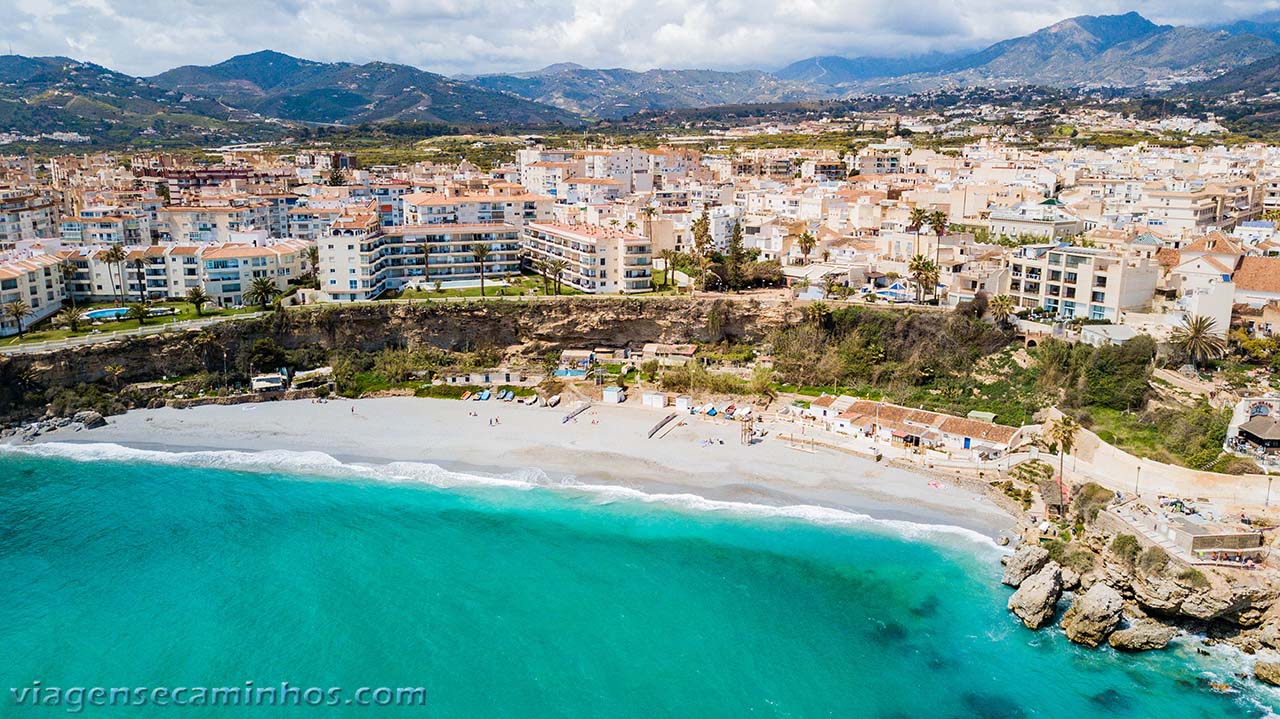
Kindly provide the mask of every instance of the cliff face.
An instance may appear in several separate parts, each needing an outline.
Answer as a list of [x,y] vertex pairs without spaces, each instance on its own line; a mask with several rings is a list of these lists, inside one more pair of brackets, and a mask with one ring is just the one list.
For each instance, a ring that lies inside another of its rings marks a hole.
[[[565,348],[626,347],[637,350],[646,342],[702,342],[729,339],[760,341],[773,327],[800,319],[800,309],[783,305],[764,307],[752,301],[669,299],[579,299],[526,302],[515,301],[394,303],[294,308],[258,319],[219,323],[203,330],[141,337],[36,354],[0,357],[0,376],[23,376],[44,388],[102,381],[108,377],[106,368],[116,364],[124,369],[120,383],[138,382],[222,369],[224,361],[232,368],[257,340],[271,338],[287,349],[308,348],[373,351],[385,348],[428,346],[457,351],[487,346],[530,357]],[[0,417],[13,408],[0,406]]]

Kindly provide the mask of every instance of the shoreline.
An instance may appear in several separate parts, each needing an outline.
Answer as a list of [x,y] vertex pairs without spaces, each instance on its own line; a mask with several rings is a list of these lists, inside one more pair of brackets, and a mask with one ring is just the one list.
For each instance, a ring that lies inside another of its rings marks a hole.
[[766,425],[767,438],[749,447],[740,444],[740,424],[687,416],[649,440],[646,432],[670,411],[626,405],[594,405],[571,423],[562,423],[568,408],[538,408],[506,403],[392,397],[315,403],[303,400],[176,409],[135,410],[109,418],[106,427],[79,432],[55,431],[38,437],[34,444],[58,443],[89,444],[112,443],[135,449],[171,452],[210,451],[270,451],[321,452],[340,462],[377,465],[399,462],[429,463],[451,471],[500,476],[531,469],[541,470],[552,480],[621,487],[649,494],[690,494],[708,500],[780,507],[807,505],[866,515],[874,519],[963,528],[991,538],[1013,535],[1017,520],[985,495],[947,479],[820,448],[812,452],[794,449],[775,437],[777,429]]

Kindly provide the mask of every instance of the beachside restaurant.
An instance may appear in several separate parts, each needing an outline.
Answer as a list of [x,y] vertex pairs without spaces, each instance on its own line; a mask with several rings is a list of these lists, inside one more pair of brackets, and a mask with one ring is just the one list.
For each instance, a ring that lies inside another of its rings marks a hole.
[[1230,443],[1231,448],[1237,451],[1245,451],[1257,454],[1275,454],[1280,453],[1280,420],[1270,415],[1262,414],[1251,418],[1239,426],[1236,437]]

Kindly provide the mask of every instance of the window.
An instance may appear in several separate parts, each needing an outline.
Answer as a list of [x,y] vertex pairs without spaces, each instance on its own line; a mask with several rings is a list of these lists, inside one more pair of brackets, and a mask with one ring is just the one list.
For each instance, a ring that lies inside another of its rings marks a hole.
[[1102,292],[1098,292],[1096,291],[1092,293],[1091,300],[1093,302],[1105,302],[1105,294]]

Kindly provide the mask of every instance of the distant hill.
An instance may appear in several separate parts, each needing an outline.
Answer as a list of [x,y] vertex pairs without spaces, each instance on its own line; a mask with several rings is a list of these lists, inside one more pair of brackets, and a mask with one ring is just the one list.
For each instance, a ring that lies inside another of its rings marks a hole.
[[762,71],[725,72],[710,70],[651,70],[642,72],[624,69],[588,69],[568,62],[527,73],[476,76],[470,82],[485,88],[508,93],[590,117],[615,119],[641,111],[704,107],[729,104],[787,102],[821,99],[832,95],[829,89],[813,84],[780,79]]
[[379,62],[365,64],[313,62],[269,50],[231,58],[213,66],[183,66],[150,78],[151,82],[166,88],[210,96],[226,103],[268,117],[311,122],[349,124],[387,120],[459,123],[549,124],[554,123],[577,124],[581,121],[570,112],[403,65]]
[[1022,85],[1135,87],[1200,81],[1280,52],[1280,45],[1264,37],[1218,30],[1157,25],[1136,12],[1121,15],[1073,17],[1024,36],[1004,40],[978,52],[939,61],[934,67],[921,68],[911,58],[895,68],[890,61],[849,60],[844,66],[826,58],[815,58],[791,65],[782,75],[816,81],[813,72],[803,73],[805,67],[833,68],[838,80],[835,84],[849,91],[907,93],[940,87],[973,86],[1005,87]]
[[181,137],[197,141],[212,139],[233,139],[260,131],[262,127],[239,122],[248,119],[247,115],[217,101],[159,87],[144,80],[65,57],[32,57],[0,55],[0,131],[29,135],[64,132],[82,134],[100,141],[125,142]]
[[810,58],[793,63],[773,73],[777,78],[798,82],[812,83],[827,86],[840,86],[871,79],[900,76],[906,74],[935,71],[946,67],[966,55],[965,53],[930,53],[925,55],[902,58],[870,57],[847,58],[836,56],[822,56]]
[[1238,93],[1253,97],[1280,91],[1280,55],[1276,55],[1230,71],[1213,79],[1178,88],[1178,94],[1208,97],[1223,97]]

